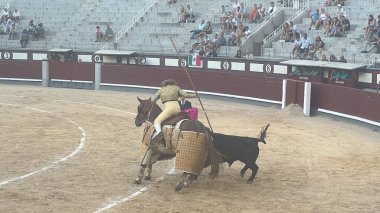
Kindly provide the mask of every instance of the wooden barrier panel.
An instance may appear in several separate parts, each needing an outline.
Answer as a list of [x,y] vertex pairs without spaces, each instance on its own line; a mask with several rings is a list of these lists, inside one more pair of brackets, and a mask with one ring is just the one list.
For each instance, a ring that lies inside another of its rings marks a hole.
[[324,84],[319,84],[313,83],[311,93],[312,91],[312,95],[311,106],[316,109],[320,108],[333,111],[342,113],[367,119],[375,121],[380,123],[380,94],[365,91],[356,89]]
[[303,107],[304,99],[304,86],[305,82],[301,81],[289,80],[287,80],[286,100],[286,105],[294,104],[298,104],[299,106]]
[[0,78],[13,78],[32,79],[42,79],[42,62],[40,61],[0,61]]
[[51,61],[49,62],[50,70],[50,78],[53,79],[69,80],[86,81],[94,81],[95,77],[94,71],[95,67],[96,66],[92,63],[85,63],[71,62],[67,62]]
[[[224,72],[206,71],[190,71],[190,74],[197,88],[197,90],[218,93],[223,93],[233,95],[252,97],[277,101],[281,102],[282,92],[282,79],[251,75],[249,74],[243,74],[237,71]],[[102,68],[102,83],[139,85],[159,87],[161,82],[166,79],[171,78],[176,79],[183,89],[192,89],[185,73],[181,68],[170,68],[138,66],[139,65],[134,66],[130,65],[128,66],[109,64],[104,64]]]

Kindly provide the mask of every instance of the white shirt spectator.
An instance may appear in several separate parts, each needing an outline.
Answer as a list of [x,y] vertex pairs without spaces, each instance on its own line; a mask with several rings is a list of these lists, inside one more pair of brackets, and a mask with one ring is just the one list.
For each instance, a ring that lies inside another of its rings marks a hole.
[[13,13],[13,17],[20,17],[20,12],[18,10],[16,13],[16,11]]
[[302,44],[301,40],[297,40],[297,38],[294,42],[294,46],[297,47],[299,46],[299,48]]
[[303,36],[301,39],[301,49],[306,49],[310,47],[311,43],[312,42],[308,39],[310,38],[306,38],[306,40]]
[[1,17],[4,16],[9,16],[9,12],[4,10],[7,10],[5,9],[4,9],[1,15]]

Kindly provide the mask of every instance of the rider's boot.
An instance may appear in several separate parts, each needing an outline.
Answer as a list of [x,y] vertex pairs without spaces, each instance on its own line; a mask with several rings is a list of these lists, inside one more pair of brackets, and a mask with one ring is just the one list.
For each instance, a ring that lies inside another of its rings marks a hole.
[[155,124],[154,125],[154,126],[156,130],[156,131],[153,136],[152,139],[152,141],[158,143],[164,139],[164,136],[161,129],[161,124],[159,123]]

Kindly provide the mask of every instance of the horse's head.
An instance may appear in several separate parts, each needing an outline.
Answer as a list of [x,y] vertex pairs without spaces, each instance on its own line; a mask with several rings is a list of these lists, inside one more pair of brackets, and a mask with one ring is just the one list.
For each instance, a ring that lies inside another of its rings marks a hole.
[[137,98],[139,102],[139,105],[137,109],[137,115],[135,119],[135,124],[138,128],[139,127],[149,118],[149,114],[151,113],[153,106],[153,102],[152,104],[151,98],[144,100],[140,99],[138,96]]

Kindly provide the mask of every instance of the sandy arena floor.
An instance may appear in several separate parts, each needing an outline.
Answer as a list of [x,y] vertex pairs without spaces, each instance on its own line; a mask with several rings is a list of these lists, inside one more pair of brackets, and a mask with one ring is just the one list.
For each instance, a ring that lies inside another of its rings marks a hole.
[[[34,86],[0,85],[0,212],[99,212],[103,210],[110,212],[269,212],[380,212],[380,132],[372,127],[331,117],[321,116],[308,118],[303,116],[299,107],[290,107],[281,111],[278,106],[265,106],[232,102],[203,98],[204,103],[215,131],[230,134],[249,136],[257,136],[261,128],[270,122],[269,134],[266,145],[262,144],[258,161],[259,171],[253,184],[246,183],[249,174],[240,179],[239,172],[243,165],[236,162],[230,169],[225,164],[219,178],[214,181],[207,179],[207,169],[192,186],[179,192],[173,191],[177,175],[167,174],[173,167],[173,160],[160,162],[154,166],[153,179],[140,185],[133,184],[139,168],[140,142],[143,130],[134,126],[134,120],[137,104],[136,96],[147,98],[150,94],[142,93],[45,88]],[[195,99],[192,105],[199,106]],[[205,121],[204,116],[200,115],[200,120]]]

